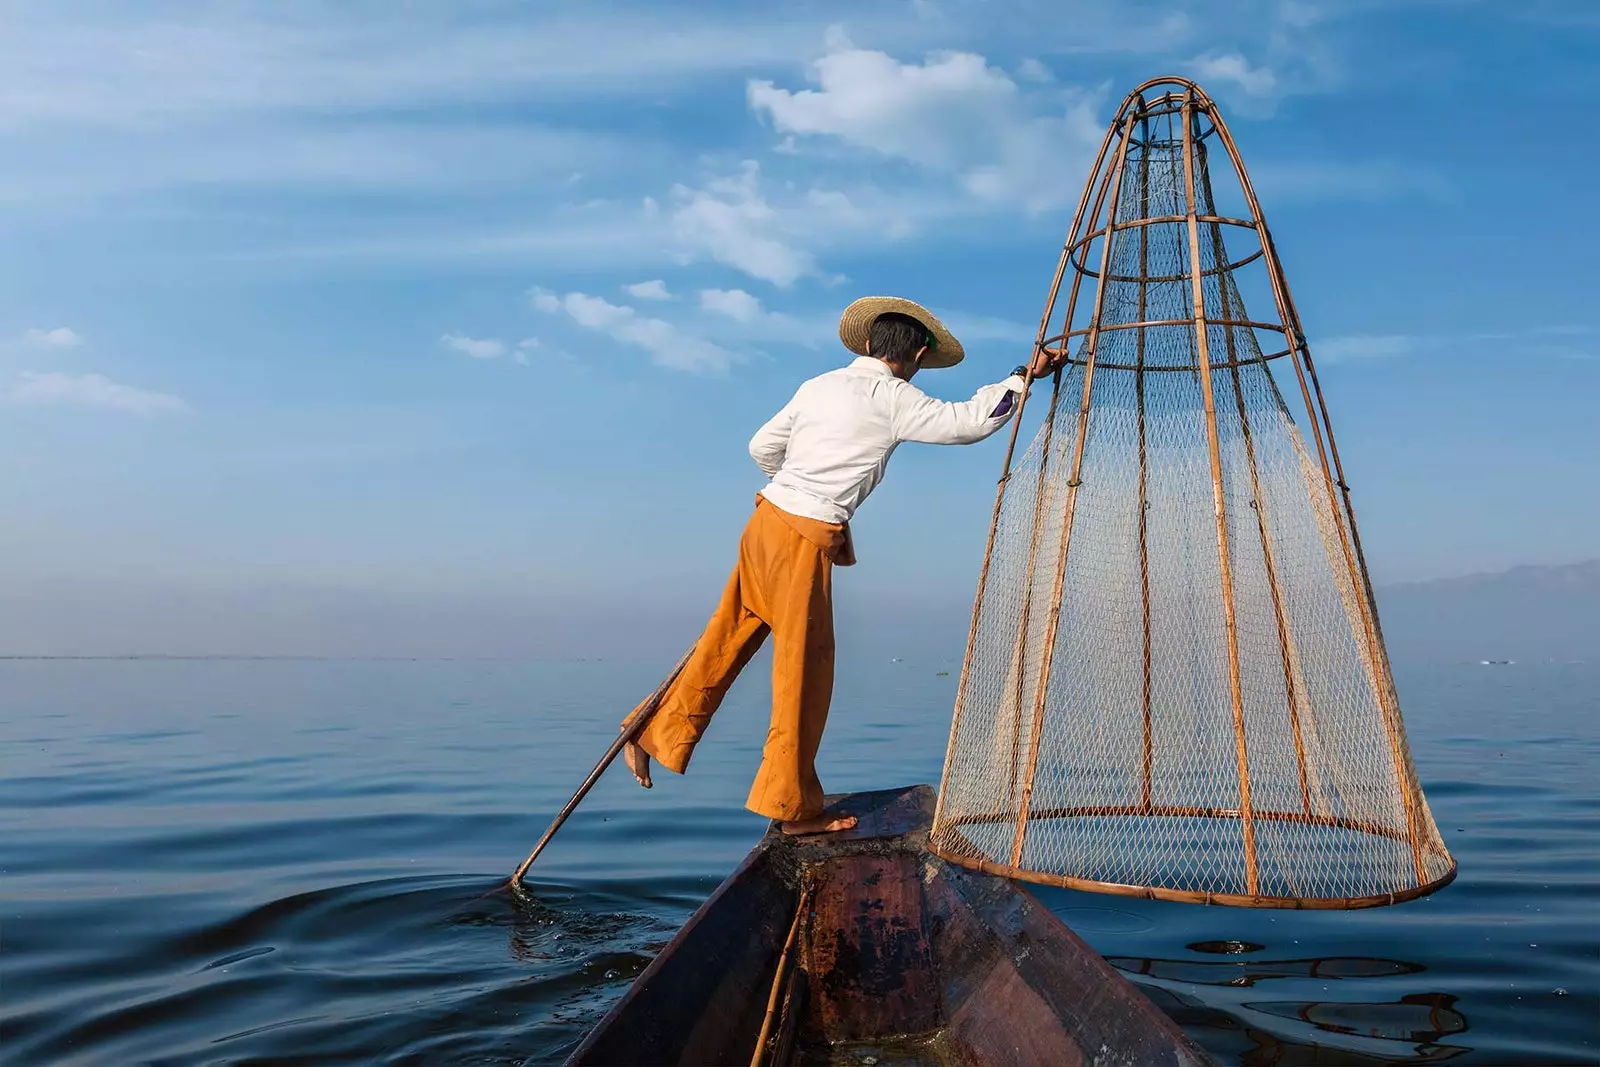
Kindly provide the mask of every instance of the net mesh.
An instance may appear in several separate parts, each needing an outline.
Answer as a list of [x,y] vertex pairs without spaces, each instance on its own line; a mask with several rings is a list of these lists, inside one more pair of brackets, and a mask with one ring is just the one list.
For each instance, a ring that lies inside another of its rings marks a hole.
[[[1075,340],[1046,421],[1003,481],[992,547],[974,618],[932,847],[946,858],[1041,881],[1219,903],[1342,906],[1390,902],[1440,883],[1454,868],[1416,781],[1349,514],[1313,441],[1309,446],[1284,395],[1302,396],[1292,360],[1263,352],[1258,334],[1287,349],[1286,335],[1246,326],[1238,258],[1229,259],[1228,242],[1260,231],[1218,222],[1197,223],[1212,414],[1197,341],[1188,218],[1191,181],[1197,218],[1216,215],[1207,158],[1215,113],[1201,95],[1187,140],[1177,104],[1151,120],[1152,104],[1123,111],[1134,138],[1094,177],[1117,227],[1082,249],[1073,262],[1086,277],[1077,305],[1100,329]],[[1254,261],[1264,277],[1276,258],[1256,241]]]

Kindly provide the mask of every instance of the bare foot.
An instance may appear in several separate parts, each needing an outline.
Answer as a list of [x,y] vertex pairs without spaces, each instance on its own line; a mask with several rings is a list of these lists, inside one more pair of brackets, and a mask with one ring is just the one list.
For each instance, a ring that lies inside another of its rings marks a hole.
[[641,787],[648,789],[653,787],[650,773],[650,761],[648,755],[635,743],[630,741],[624,746],[623,755],[626,765]]
[[808,819],[784,821],[781,825],[782,832],[791,835],[799,835],[838,832],[850,829],[857,825],[857,818],[852,815],[832,815],[825,813]]

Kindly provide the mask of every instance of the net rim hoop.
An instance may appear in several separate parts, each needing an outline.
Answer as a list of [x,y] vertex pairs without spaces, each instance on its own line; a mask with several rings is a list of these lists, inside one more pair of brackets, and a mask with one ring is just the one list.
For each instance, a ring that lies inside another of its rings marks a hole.
[[[1198,364],[1190,365],[1144,365],[1104,362],[1096,358],[1095,365],[1098,370],[1128,371],[1149,373],[1170,372],[1198,372]],[[1211,364],[1212,370],[1252,366],[1290,355],[1295,349],[1287,349],[1245,360],[1236,360]],[[1085,358],[1067,356],[1062,359],[1062,366],[1086,366],[1089,361]],[[1059,349],[1046,349],[1055,354],[1059,354]]]
[[[1354,910],[1401,903],[1431,894],[1454,880],[1459,866],[1447,849],[1427,849],[1429,856],[1442,856],[1450,866],[1439,878],[1408,889],[1353,897],[1322,897],[1257,895],[1143,886],[1033,871],[972,856],[934,843],[941,826],[934,826],[930,832],[927,850],[941,859],[970,870],[1044,885],[1146,899],[1243,907],[1301,910]],[[1036,814],[1040,820],[1118,817],[1240,819],[1239,810],[1108,805],[1045,809]],[[1288,822],[1338,829],[1405,842],[1409,841],[1407,832],[1332,815],[1322,816],[1292,812],[1254,811],[1254,817],[1267,821]],[[1003,813],[996,815],[962,815],[943,824],[960,834],[960,839],[976,852],[976,847],[958,829],[967,824],[1008,822],[1013,816]]]
[[[1188,273],[1142,277],[1127,275],[1111,274],[1102,279],[1099,273],[1082,264],[1075,254],[1072,260],[1074,267],[1085,276],[1108,282],[1143,284],[1174,283],[1187,281],[1191,278]],[[1211,277],[1226,272],[1231,272],[1248,265],[1265,255],[1265,250],[1259,248],[1248,255],[1221,266],[1203,269],[1201,273],[1202,277]]]
[[[1090,247],[1094,241],[1108,238],[1108,228],[1103,227],[1084,236],[1068,248],[1068,258],[1078,273],[1096,280],[1129,283],[1167,283],[1187,281],[1192,277],[1187,271],[1178,274],[1143,277],[1131,275],[1111,274],[1102,279],[1100,272],[1089,267],[1086,262]],[[1186,216],[1152,216],[1131,219],[1109,227],[1109,235],[1154,225],[1177,225],[1187,221]],[[1267,249],[1264,244],[1237,260],[1201,270],[1201,277],[1210,277],[1233,272],[1263,257]],[[1209,216],[1197,216],[1197,222],[1219,226],[1226,225],[1244,228],[1259,232],[1256,227],[1241,220],[1213,215]]]
[[959,854],[933,844],[931,839],[926,848],[929,853],[948,863],[980,873],[1048,886],[1135,898],[1210,905],[1285,910],[1357,910],[1398,904],[1429,895],[1450,884],[1457,875],[1458,867],[1452,856],[1449,869],[1440,877],[1422,885],[1399,891],[1356,897],[1285,897],[1160,888],[1099,881],[1071,876],[1045,874]]

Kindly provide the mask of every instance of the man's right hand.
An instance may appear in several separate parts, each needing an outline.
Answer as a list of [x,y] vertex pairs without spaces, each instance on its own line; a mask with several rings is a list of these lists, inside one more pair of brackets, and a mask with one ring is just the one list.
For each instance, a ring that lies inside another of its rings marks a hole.
[[1029,376],[1035,380],[1043,378],[1054,372],[1066,360],[1041,347],[1036,352],[1029,368]]

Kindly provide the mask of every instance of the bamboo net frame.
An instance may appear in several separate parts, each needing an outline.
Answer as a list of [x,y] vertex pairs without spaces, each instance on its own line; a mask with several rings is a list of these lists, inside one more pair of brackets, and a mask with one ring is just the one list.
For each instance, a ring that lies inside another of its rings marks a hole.
[[[1035,343],[1061,362],[1039,434],[1018,458],[1019,409],[997,492],[929,849],[951,863],[1028,881],[1142,897],[1258,907],[1360,908],[1409,900],[1447,884],[1456,871],[1423,796],[1410,756],[1345,475],[1309,349],[1275,247],[1235,142],[1211,98],[1192,81],[1162,77],[1128,95],[1101,145],[1053,279]],[[1219,147],[1243,211],[1221,214],[1208,163]],[[1243,303],[1248,287],[1273,304],[1274,317],[1252,319]]]

